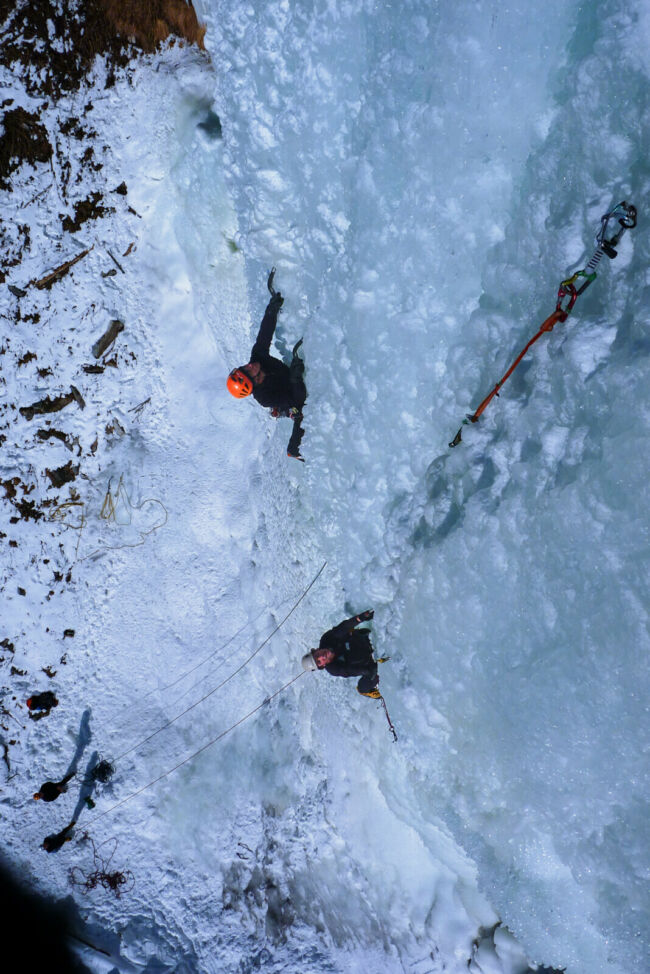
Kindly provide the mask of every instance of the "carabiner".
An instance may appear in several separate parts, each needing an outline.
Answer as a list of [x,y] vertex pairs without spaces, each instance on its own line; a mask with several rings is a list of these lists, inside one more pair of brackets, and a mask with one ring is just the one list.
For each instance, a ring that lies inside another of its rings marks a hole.
[[[637,217],[636,207],[623,201],[616,205],[612,210],[601,217],[601,228],[596,237],[596,241],[599,247],[610,259],[614,259],[617,255],[615,248],[626,230],[636,227]],[[618,232],[608,239],[606,238],[607,228],[611,220],[618,217],[618,224],[621,226]],[[623,216],[617,216],[622,210]]]
[[[576,272],[571,278],[561,282],[558,291],[558,296],[556,306],[556,311],[562,311],[566,314],[570,313],[574,306],[578,296],[578,292],[573,283],[581,272]],[[563,308],[563,301],[567,296],[569,299],[568,304]]]

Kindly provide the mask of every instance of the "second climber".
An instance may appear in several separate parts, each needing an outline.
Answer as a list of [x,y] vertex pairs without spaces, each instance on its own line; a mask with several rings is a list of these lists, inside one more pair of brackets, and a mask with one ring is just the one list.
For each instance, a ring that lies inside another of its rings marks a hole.
[[379,699],[381,695],[378,689],[379,680],[377,666],[378,662],[385,662],[387,658],[375,659],[368,629],[358,629],[359,624],[371,620],[374,614],[373,610],[366,610],[358,615],[345,620],[323,634],[318,647],[303,656],[302,663],[304,670],[326,670],[331,676],[352,677],[359,677],[357,689],[361,695]]

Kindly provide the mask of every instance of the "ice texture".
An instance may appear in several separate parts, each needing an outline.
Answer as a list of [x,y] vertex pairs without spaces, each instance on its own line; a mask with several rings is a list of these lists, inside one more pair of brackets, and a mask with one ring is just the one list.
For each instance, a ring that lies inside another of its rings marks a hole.
[[226,177],[235,202],[251,297],[258,294],[265,267],[277,262],[287,302],[279,333],[289,342],[304,333],[309,393],[299,518],[311,520],[325,555],[337,566],[349,605],[374,604],[380,649],[394,658],[382,681],[402,740],[378,765],[378,786],[393,811],[424,837],[433,821],[447,829],[478,866],[480,887],[534,959],[580,972],[637,971],[648,957],[648,602],[648,234],[643,225],[624,239],[618,261],[607,262],[567,323],[539,343],[458,450],[446,449],[462,418],[482,399],[554,305],[557,282],[591,252],[600,214],[625,197],[644,210],[648,194],[648,15],[644,2],[478,4],[407,2],[203,4],[218,72],[217,102],[224,121]]

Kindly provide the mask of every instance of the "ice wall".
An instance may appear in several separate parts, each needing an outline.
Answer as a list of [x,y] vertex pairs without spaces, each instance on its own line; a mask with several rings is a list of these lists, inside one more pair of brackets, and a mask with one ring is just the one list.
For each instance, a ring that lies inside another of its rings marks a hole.
[[[431,852],[433,824],[449,832],[477,863],[481,887],[533,958],[581,973],[639,971],[647,954],[648,786],[642,757],[647,744],[647,462],[648,450],[647,233],[642,223],[576,308],[574,316],[536,349],[461,448],[450,454],[446,443],[553,306],[556,284],[590,247],[593,231],[607,206],[626,196],[645,212],[648,194],[648,14],[642,2],[431,3],[315,2],[228,3],[201,1],[218,78],[215,101],[224,127],[224,166],[237,211],[252,307],[263,303],[263,274],[273,262],[287,300],[278,339],[283,349],[304,333],[310,396],[296,521],[335,564],[351,607],[375,606],[379,648],[395,657],[382,683],[401,733],[400,747],[379,758],[386,742],[375,740],[380,799]],[[317,728],[326,720],[322,699],[310,715]],[[338,806],[351,809],[348,789]]]

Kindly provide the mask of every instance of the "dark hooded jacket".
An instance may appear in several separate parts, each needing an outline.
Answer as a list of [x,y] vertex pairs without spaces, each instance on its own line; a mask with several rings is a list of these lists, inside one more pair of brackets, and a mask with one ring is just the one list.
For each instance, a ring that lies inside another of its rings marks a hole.
[[281,295],[276,294],[269,301],[254,345],[251,352],[250,361],[260,365],[265,374],[263,382],[258,385],[253,385],[253,396],[258,403],[264,407],[277,409],[281,412],[287,412],[291,408],[302,409],[306,398],[306,390],[301,378],[298,382],[289,366],[269,353],[277,322],[278,313],[282,303]]
[[270,345],[274,335],[278,314],[283,300],[279,292],[274,294],[268,304],[254,345],[251,352],[250,361],[259,363],[266,376],[259,385],[253,384],[253,397],[263,407],[277,410],[280,415],[288,415],[290,409],[297,409],[300,414],[295,418],[287,451],[290,456],[300,456],[299,451],[300,443],[304,432],[300,424],[302,417],[301,411],[307,395],[303,377],[304,365],[302,361],[295,353],[290,367],[270,354]]
[[51,802],[56,800],[62,793],[63,789],[61,789],[58,783],[47,781],[40,788],[38,793],[41,799],[45,802]]
[[54,801],[62,794],[67,791],[67,784],[74,776],[74,772],[72,772],[58,782],[46,781],[40,788],[38,793],[44,802],[50,802]]
[[58,706],[58,701],[54,694],[50,691],[34,694],[27,700],[27,705],[30,712],[29,717],[33,720],[38,720],[48,715],[52,707]]
[[71,841],[72,837],[72,829],[76,823],[73,819],[67,826],[58,833],[46,837],[43,843],[43,848],[49,853],[57,852],[67,841]]
[[323,634],[318,647],[332,649],[338,656],[324,668],[330,675],[345,677],[361,677],[356,687],[362,694],[376,688],[379,682],[378,677],[377,664],[373,658],[373,650],[368,629],[357,630],[358,616],[343,621]]

